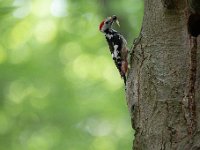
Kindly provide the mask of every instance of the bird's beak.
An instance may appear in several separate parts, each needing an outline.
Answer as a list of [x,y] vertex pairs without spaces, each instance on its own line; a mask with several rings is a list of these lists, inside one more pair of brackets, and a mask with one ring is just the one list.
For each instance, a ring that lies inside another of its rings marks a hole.
[[119,27],[120,27],[119,21],[117,19],[116,22]]

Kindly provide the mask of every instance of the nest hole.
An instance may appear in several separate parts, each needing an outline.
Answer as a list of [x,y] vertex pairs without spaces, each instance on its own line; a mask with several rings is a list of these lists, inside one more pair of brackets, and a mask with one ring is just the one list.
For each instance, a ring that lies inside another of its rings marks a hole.
[[191,36],[196,37],[200,34],[200,14],[192,14],[189,16],[188,23],[188,32],[189,32]]

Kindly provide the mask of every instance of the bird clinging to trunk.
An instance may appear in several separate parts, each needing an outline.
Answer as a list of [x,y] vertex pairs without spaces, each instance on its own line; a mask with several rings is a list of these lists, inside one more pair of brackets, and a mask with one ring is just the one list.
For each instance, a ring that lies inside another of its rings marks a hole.
[[112,17],[108,17],[104,20],[103,20],[99,26],[99,30],[103,33],[105,34],[106,39],[109,46],[110,51],[113,59],[116,66],[119,71],[120,74],[124,81],[125,87],[126,85],[126,76],[128,68],[128,62],[127,60],[128,56],[128,52],[127,43],[125,39],[122,35],[112,28],[113,23],[117,23],[119,26],[119,20],[118,22],[117,16],[113,15]]

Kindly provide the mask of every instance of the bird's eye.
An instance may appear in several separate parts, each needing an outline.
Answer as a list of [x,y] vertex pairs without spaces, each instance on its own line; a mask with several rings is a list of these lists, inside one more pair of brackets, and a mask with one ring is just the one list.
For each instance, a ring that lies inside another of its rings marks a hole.
[[105,24],[108,24],[110,22],[106,21]]

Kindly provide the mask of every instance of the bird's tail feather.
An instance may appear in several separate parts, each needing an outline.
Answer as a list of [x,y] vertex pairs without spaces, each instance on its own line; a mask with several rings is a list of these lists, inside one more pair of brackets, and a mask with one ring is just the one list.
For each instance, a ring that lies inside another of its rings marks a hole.
[[124,82],[125,88],[126,90],[126,75],[122,75],[122,78]]

